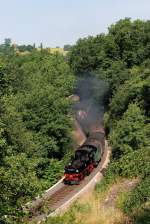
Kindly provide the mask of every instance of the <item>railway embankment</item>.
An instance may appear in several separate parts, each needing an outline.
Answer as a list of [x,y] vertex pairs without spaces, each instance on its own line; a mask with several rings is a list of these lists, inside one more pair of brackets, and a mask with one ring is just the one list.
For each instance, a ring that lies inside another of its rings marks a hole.
[[95,168],[93,172],[82,181],[81,181],[80,185],[71,185],[71,186],[63,184],[63,178],[56,183],[56,184],[46,191],[43,194],[41,198],[37,198],[33,201],[27,204],[27,208],[30,214],[30,218],[28,219],[28,223],[32,222],[35,223],[40,223],[48,218],[48,217],[63,214],[70,206],[70,205],[87,192],[92,191],[98,181],[99,183],[103,177],[103,171],[106,169],[109,162],[110,155],[111,151],[109,146],[108,145],[107,140],[105,145],[106,145],[102,159],[97,168]]

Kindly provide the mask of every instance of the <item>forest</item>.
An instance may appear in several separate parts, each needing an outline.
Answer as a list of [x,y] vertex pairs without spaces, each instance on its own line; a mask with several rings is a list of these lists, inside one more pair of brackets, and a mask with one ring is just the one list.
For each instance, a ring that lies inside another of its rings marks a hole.
[[51,54],[46,51],[38,51],[35,49],[28,54],[24,55],[18,55],[7,40],[0,50],[0,190],[0,211],[1,223],[9,223],[20,222],[19,217],[23,216],[21,206],[51,186],[62,176],[64,164],[72,148],[72,144],[70,134],[71,130],[70,109],[70,103],[67,97],[71,94],[74,87],[75,78],[68,65],[61,54]]
[[[138,184],[133,190],[122,197],[119,207],[125,215],[130,216],[130,223],[139,224],[148,224],[150,219],[150,21],[145,21],[137,20],[133,21],[129,18],[125,18],[112,25],[108,29],[108,34],[101,34],[94,37],[90,36],[86,38],[78,40],[69,53],[69,63],[76,76],[89,72],[100,79],[109,83],[109,91],[107,99],[107,108],[104,117],[104,123],[108,141],[112,148],[112,152],[111,161],[103,181],[97,184],[95,191],[101,194],[107,190],[111,185],[121,179],[129,179],[138,178]],[[47,223],[63,223],[67,224],[71,223],[75,224],[79,223],[90,223],[85,217],[90,211],[87,204],[81,205],[76,203],[65,216],[50,219]],[[119,224],[128,223],[123,221],[112,222],[105,219],[100,222],[102,223],[115,223]],[[95,211],[93,211],[90,217],[95,215]],[[98,218],[96,223],[100,223]]]
[[[36,196],[53,184],[61,177],[64,165],[72,150],[71,132],[72,126],[70,118],[71,114],[71,103],[68,98],[74,91],[78,77],[90,72],[94,76],[101,80],[103,80],[109,84],[109,92],[106,101],[106,111],[104,117],[104,123],[108,141],[112,148],[112,153],[111,162],[105,176],[104,180],[96,186],[96,191],[101,191],[106,188],[118,178],[139,178],[139,183],[124,199],[120,205],[123,212],[132,218],[132,223],[139,224],[149,224],[150,215],[150,131],[150,21],[144,21],[138,20],[132,21],[127,17],[110,26],[107,34],[100,34],[96,36],[90,36],[86,38],[79,39],[75,45],[69,48],[69,52],[64,56],[58,53],[52,54],[43,49],[39,52],[33,47],[28,54],[18,54],[7,39],[3,45],[0,45],[0,186],[1,190],[0,195],[0,209],[1,223],[21,223],[20,218],[24,215],[22,209],[22,205]],[[71,213],[65,217],[58,217],[50,219],[49,223],[77,223],[73,215]]]

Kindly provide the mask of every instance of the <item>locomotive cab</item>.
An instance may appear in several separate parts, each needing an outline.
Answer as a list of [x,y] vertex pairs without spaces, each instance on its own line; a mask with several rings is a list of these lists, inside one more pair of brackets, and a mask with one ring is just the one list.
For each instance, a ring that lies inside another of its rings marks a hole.
[[104,151],[105,145],[105,134],[103,130],[97,130],[97,129],[90,132],[88,137],[82,146],[78,148],[75,152],[75,156],[74,156],[69,164],[65,167],[64,178],[64,183],[67,184],[79,184],[79,183],[85,176],[90,174],[94,168],[95,167],[98,165],[101,159],[102,155]]
[[85,146],[83,147],[82,147],[77,150],[76,149],[75,155],[72,159],[72,161],[68,164],[70,165],[65,166],[65,174],[64,183],[67,184],[79,184],[80,181],[87,175],[89,175],[95,166],[95,160],[96,148]]

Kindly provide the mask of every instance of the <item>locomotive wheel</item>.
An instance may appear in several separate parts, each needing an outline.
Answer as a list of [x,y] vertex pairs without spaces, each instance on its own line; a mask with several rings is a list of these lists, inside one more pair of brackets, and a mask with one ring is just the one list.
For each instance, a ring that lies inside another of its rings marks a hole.
[[80,181],[76,182],[76,185],[79,185],[80,182],[78,182]]
[[82,173],[80,177],[80,181],[84,179],[85,175]]
[[86,175],[89,176],[91,173],[94,167],[94,165],[92,164],[90,164],[87,169],[86,171]]
[[100,160],[96,162],[95,161],[94,165],[95,169],[97,167],[100,161]]
[[94,164],[94,168],[96,168],[97,167],[99,163],[97,162],[95,163]]
[[85,175],[89,176],[90,174],[90,172],[86,172],[88,173]]

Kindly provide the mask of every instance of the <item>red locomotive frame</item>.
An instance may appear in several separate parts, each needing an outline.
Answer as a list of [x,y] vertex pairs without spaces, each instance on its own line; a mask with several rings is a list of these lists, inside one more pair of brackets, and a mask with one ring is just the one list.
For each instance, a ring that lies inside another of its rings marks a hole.
[[89,164],[86,168],[85,166],[85,169],[78,173],[75,173],[71,174],[65,173],[65,178],[64,178],[66,183],[71,181],[77,183],[75,184],[79,184],[80,181],[83,180],[86,175],[88,176],[93,170],[96,165],[93,164],[95,163],[93,163]]

